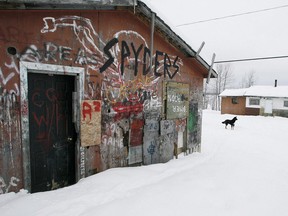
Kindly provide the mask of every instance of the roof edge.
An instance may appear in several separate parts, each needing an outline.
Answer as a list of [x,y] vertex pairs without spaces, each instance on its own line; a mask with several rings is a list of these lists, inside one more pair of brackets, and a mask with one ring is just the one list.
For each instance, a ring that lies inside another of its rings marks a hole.
[[42,4],[47,5],[47,4],[51,5],[55,4],[56,5],[75,5],[73,4],[82,5],[100,5],[121,6],[134,6],[137,4],[137,0],[0,0],[0,3],[5,2],[3,3],[12,4]]
[[[197,55],[197,52],[195,51],[175,32],[154,12],[143,2],[139,0],[138,0],[137,7],[141,13],[142,12],[150,21],[153,13],[155,14],[155,27],[157,27],[163,31],[166,35],[170,37],[170,38],[174,43],[179,48],[189,57],[195,58],[197,61],[207,69],[207,76],[211,67],[201,56]],[[218,76],[216,71],[213,68],[211,71],[211,76],[212,78],[216,78]]]

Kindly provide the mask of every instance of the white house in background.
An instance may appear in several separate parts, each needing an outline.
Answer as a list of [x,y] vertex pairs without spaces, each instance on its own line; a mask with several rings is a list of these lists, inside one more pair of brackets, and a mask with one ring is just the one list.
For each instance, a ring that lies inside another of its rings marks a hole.
[[221,114],[249,115],[266,115],[277,116],[288,117],[288,86],[251,86],[253,87],[238,89],[227,89],[223,91],[220,95],[221,99]]

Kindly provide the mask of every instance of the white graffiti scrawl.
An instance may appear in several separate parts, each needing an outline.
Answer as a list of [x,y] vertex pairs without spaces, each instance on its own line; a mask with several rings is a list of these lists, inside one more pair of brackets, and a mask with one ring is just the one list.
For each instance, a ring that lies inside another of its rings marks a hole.
[[[140,66],[141,64],[142,75],[147,76],[150,71],[153,71],[148,80],[152,81],[149,86],[153,86],[157,85],[160,75],[169,76],[171,80],[176,75],[180,75],[180,66],[184,64],[178,56],[173,56],[157,50],[156,53],[151,56],[151,54],[147,43],[144,37],[136,31],[128,30],[121,30],[115,33],[110,40],[105,40],[106,42],[100,38],[93,26],[91,20],[83,17],[75,16],[65,16],[60,18],[48,17],[43,18],[44,25],[40,33],[54,33],[59,29],[70,28],[82,46],[82,48],[87,53],[93,55],[93,59],[98,62],[95,64],[87,64],[86,75],[87,83],[91,83],[89,78],[93,70],[101,73],[105,71],[105,80],[114,85],[115,92],[110,92],[109,95],[117,95],[119,91],[119,88],[123,89],[123,86],[127,86],[127,81],[132,79],[129,74],[125,80],[125,66],[129,65],[135,77],[139,74]],[[148,63],[154,59],[154,65],[150,68],[150,63]],[[148,87],[147,81],[140,86]],[[115,80],[118,88],[115,89]],[[78,59],[75,63],[81,63]],[[150,90],[146,88],[145,91]]]
[[18,182],[21,181],[16,177],[12,176],[8,185],[7,185],[2,177],[0,177],[0,194],[8,193],[11,187],[16,187]]
[[[16,74],[20,74],[19,69],[17,66],[13,57],[11,57],[11,62],[9,63],[5,62],[4,64],[6,68],[7,67],[9,71],[8,75],[5,76],[0,66],[0,80],[3,84],[3,88],[4,87],[7,85],[7,83],[12,82],[12,81]],[[5,93],[16,94],[18,97],[19,93],[19,88],[18,83],[15,82],[14,85],[15,89],[11,89],[8,93],[5,87],[3,92]],[[1,85],[0,83],[0,87],[1,89]]]
[[[41,33],[54,32],[59,28],[67,27],[71,27],[78,40],[89,53],[93,54],[98,53],[102,55],[103,57],[103,54],[96,45],[96,41],[100,38],[99,37],[94,28],[90,20],[89,19],[77,16],[66,16],[64,17],[58,18],[56,19],[52,17],[47,17],[43,18],[44,23],[44,27],[42,28]],[[104,45],[105,45],[101,40],[99,41]]]

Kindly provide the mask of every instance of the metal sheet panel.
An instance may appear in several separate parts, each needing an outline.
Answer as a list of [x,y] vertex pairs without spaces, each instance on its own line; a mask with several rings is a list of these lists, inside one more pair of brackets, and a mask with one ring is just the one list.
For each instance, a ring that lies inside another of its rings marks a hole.
[[134,119],[131,124],[131,131],[130,142],[130,146],[137,146],[142,145],[143,141],[143,129],[144,121],[139,119]]
[[189,84],[186,84],[174,82],[167,82],[166,85],[166,92],[167,96],[166,101],[167,101],[166,114],[166,118],[169,119],[184,118],[188,117],[189,101]]
[[130,147],[129,152],[129,165],[139,163],[143,162],[142,161],[142,145],[138,146],[132,147]]

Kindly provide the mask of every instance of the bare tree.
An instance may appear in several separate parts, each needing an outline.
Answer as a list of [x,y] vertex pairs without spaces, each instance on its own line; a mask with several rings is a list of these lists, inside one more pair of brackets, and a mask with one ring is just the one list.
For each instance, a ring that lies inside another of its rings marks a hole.
[[247,88],[253,86],[256,82],[256,77],[255,73],[256,75],[255,71],[251,70],[253,71],[248,72],[250,73],[245,73],[245,74],[242,78],[240,85],[243,88]]
[[234,78],[232,71],[231,65],[229,64],[220,64],[218,65],[217,66],[218,78],[216,80],[215,91],[216,89],[218,94],[219,92],[219,94],[224,90],[233,82]]
[[216,110],[220,110],[220,99],[219,94],[224,90],[230,86],[233,82],[234,78],[234,76],[231,65],[229,64],[218,64],[216,68],[216,70],[218,74],[218,78],[214,79],[212,79],[209,86],[207,91],[210,96],[209,95],[209,99],[205,99],[210,101],[208,102],[212,109]]

